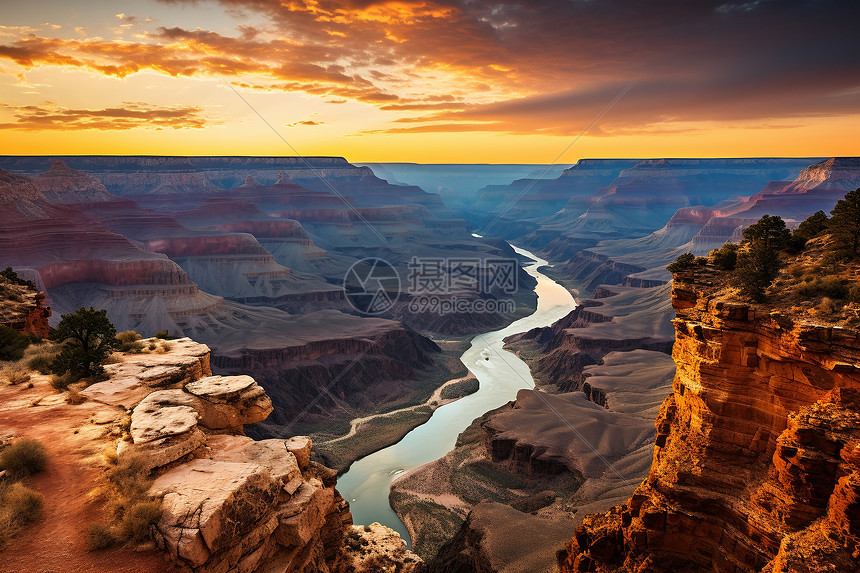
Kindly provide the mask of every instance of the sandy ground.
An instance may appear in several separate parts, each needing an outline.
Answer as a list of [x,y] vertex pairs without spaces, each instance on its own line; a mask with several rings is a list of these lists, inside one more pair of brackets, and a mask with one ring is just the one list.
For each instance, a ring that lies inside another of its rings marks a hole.
[[444,388],[452,384],[465,380],[475,378],[474,374],[470,372],[465,376],[449,380],[437,388],[431,396],[426,402],[406,407],[396,410],[353,419],[350,424],[350,429],[348,433],[334,439],[324,442],[320,444],[332,444],[351,437],[355,435],[360,426],[376,418],[390,416],[403,412],[409,411],[413,411],[421,407],[427,406],[434,410],[438,407],[460,399],[456,398],[444,400],[441,397],[441,393]]
[[79,405],[69,405],[49,387],[47,376],[36,375],[31,379],[35,387],[0,385],[0,433],[41,440],[48,452],[47,470],[30,478],[30,485],[44,495],[44,511],[41,519],[23,529],[0,555],[0,573],[142,573],[172,571],[171,567],[155,549],[138,552],[124,548],[87,552],[86,534],[89,524],[102,519],[99,506],[91,500],[90,494],[101,471],[98,461],[101,451],[109,442],[102,437],[110,424],[121,412],[110,407],[89,402]]

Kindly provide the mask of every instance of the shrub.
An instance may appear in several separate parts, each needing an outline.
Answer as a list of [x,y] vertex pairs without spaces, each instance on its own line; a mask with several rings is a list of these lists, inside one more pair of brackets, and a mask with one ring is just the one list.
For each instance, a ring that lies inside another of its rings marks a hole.
[[744,229],[743,234],[744,242],[750,243],[770,251],[778,251],[783,249],[788,245],[791,235],[782,218],[778,216],[773,216],[765,215],[754,224]]
[[807,241],[820,235],[827,231],[829,220],[827,216],[823,211],[819,210],[802,222],[796,230],[792,233],[791,240],[791,246],[793,251],[798,252],[802,251]]
[[51,366],[54,360],[59,353],[61,349],[58,345],[46,344],[36,345],[30,347],[25,354],[24,358],[28,367],[43,374],[48,374],[52,373]]
[[851,287],[850,286],[848,297],[849,301],[853,303],[860,303],[860,285],[856,285]]
[[171,336],[170,336],[169,332],[167,330],[163,331],[160,331],[156,333],[155,338],[166,340],[170,340],[176,338]]
[[0,482],[0,550],[2,550],[8,542],[17,532],[19,528],[39,519],[42,513],[43,503],[43,497],[39,492],[20,483],[15,483],[8,485]]
[[138,353],[142,351],[143,345],[140,341],[142,336],[134,331],[130,330],[117,334],[116,337],[119,342],[118,349],[123,352]]
[[25,383],[30,381],[30,374],[16,365],[12,364],[4,367],[0,371],[0,377],[5,378],[11,386]]
[[47,465],[47,453],[45,448],[38,440],[23,438],[14,441],[0,452],[0,469],[5,470],[14,477],[24,477],[44,470]]
[[135,543],[140,543],[148,538],[150,534],[151,528],[161,517],[161,502],[156,500],[148,500],[134,503],[127,509],[122,521],[122,537]]
[[31,342],[31,337],[19,333],[13,329],[0,325],[0,360],[5,361],[13,361],[21,359],[25,351]]
[[58,375],[53,375],[51,379],[50,384],[54,389],[60,392],[68,390],[70,385],[78,381],[78,379],[67,370],[64,374]]
[[118,543],[111,526],[97,521],[89,526],[87,534],[87,546],[90,551],[104,549]]
[[860,188],[847,193],[843,199],[839,200],[831,212],[832,216],[829,225],[831,232],[835,238],[836,250],[839,254],[843,254],[849,258],[853,258],[860,253]]
[[742,244],[743,250],[738,251],[734,284],[740,289],[741,294],[755,301],[762,302],[765,298],[765,291],[776,278],[782,265],[779,255],[779,251],[789,246],[791,235],[782,219],[777,216],[764,215],[760,220],[743,231],[744,240]]
[[30,488],[17,481],[7,488],[2,497],[2,506],[13,514],[15,520],[18,524],[23,525],[36,521],[41,515],[43,507],[43,498],[42,494],[35,490]]
[[710,255],[712,256],[714,265],[720,270],[729,271],[736,269],[737,259],[737,254],[739,247],[737,244],[729,243],[725,243],[721,249],[717,250],[711,251]]
[[105,310],[97,310],[91,307],[89,309],[83,308],[72,314],[63,315],[59,325],[52,335],[53,339],[65,345],[52,364],[52,371],[59,376],[69,371],[76,380],[86,377],[97,377],[103,374],[102,365],[110,353],[113,346],[118,344],[115,329],[108,319]]
[[30,288],[35,290],[35,285],[32,281],[28,281],[20,279],[15,271],[11,267],[7,267],[6,269],[0,272],[0,277],[4,278],[9,282],[13,284],[26,286]]
[[87,398],[80,393],[76,388],[69,388],[68,396],[66,398],[66,402],[71,405],[79,405],[87,401]]
[[691,253],[684,253],[678,257],[675,261],[666,267],[668,271],[674,274],[688,269],[694,266],[696,257]]
[[849,286],[835,277],[825,277],[823,278],[816,278],[814,281],[802,283],[797,289],[798,294],[806,298],[811,298],[821,296],[827,297],[833,299],[846,299],[849,295]]

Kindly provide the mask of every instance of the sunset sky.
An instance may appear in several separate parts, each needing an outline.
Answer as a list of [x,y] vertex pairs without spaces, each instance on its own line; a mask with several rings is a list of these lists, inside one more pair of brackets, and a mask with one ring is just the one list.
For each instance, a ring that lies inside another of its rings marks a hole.
[[[1,1],[0,22],[0,154],[294,155],[292,148],[304,155],[341,155],[352,161],[404,161],[430,163],[571,163],[582,157],[819,156],[860,155],[860,2],[760,0],[750,2],[575,0],[536,2],[460,0],[382,2],[370,0],[305,0]],[[604,115],[559,159],[559,154],[604,110]]]

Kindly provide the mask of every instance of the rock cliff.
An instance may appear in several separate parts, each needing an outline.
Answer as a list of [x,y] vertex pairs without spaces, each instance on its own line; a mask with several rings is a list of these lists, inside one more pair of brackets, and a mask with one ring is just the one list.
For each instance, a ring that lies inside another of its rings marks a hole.
[[[271,400],[251,376],[212,376],[209,365],[210,349],[187,338],[168,342],[167,352],[124,355],[106,367],[110,378],[80,392],[88,400],[114,407],[118,421],[124,411],[130,410],[130,420],[116,449],[120,461],[134,459],[155,477],[148,494],[161,500],[161,514],[152,531],[157,545],[180,571],[209,572],[232,571],[333,572],[347,573],[356,570],[354,550],[343,543],[352,522],[347,503],[335,489],[335,472],[311,461],[311,441],[306,436],[255,441],[243,435],[243,425],[265,420],[273,410]],[[392,562],[415,567],[421,562],[391,539],[380,553]],[[392,534],[382,530],[377,537]]]
[[45,294],[27,284],[18,284],[4,277],[0,277],[0,324],[24,334],[29,334],[41,338],[47,338],[51,330],[48,320],[52,313],[51,309],[44,306]]
[[562,571],[712,571],[721,572],[856,571],[860,565],[860,511],[860,366],[860,334],[855,330],[809,323],[798,317],[790,318],[766,306],[754,306],[733,301],[718,293],[719,279],[711,267],[676,275],[671,299],[676,312],[673,357],[677,365],[672,394],[664,401],[656,421],[657,435],[651,472],[628,501],[608,512],[587,517],[562,556]]

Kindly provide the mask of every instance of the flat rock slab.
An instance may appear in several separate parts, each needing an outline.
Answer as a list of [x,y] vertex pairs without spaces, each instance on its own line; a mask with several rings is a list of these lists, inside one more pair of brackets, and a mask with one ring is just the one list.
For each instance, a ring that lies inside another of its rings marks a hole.
[[131,419],[130,433],[135,444],[145,443],[166,437],[182,434],[189,431],[196,426],[199,416],[194,407],[186,406],[164,405],[155,400],[146,399],[134,409]]
[[192,539],[198,530],[208,550],[213,553],[224,548],[256,526],[259,521],[271,512],[278,497],[279,484],[264,466],[206,459],[195,459],[168,472],[157,479],[149,490],[150,495],[163,496],[162,517],[157,528],[165,530],[179,527],[190,531]]
[[225,402],[234,400],[238,398],[247,391],[258,385],[251,376],[243,375],[235,376],[211,376],[205,377],[190,383],[185,386],[185,390],[190,393],[201,398],[213,401]]

